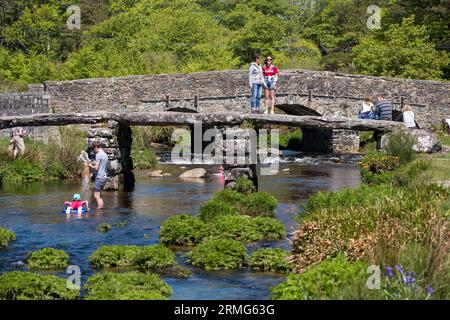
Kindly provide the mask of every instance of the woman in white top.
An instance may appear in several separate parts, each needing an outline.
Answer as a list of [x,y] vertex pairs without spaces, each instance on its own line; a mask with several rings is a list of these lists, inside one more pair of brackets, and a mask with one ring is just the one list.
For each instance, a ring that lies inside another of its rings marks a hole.
[[374,119],[374,115],[373,110],[374,112],[374,106],[372,102],[370,97],[366,96],[362,105],[362,109],[359,114],[359,118],[362,119]]
[[404,108],[403,115],[403,121],[406,127],[411,129],[416,128],[415,116],[411,106],[410,105],[406,105]]

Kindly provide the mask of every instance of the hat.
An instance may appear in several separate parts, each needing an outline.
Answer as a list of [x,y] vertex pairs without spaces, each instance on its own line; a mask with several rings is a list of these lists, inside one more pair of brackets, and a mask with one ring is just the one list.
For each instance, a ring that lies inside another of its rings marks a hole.
[[81,200],[81,196],[78,194],[74,194],[73,199],[74,200]]

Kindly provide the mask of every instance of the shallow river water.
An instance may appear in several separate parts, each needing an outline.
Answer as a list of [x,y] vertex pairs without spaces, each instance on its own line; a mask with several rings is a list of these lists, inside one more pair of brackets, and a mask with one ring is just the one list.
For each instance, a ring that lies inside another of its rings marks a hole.
[[[104,192],[106,209],[78,218],[73,214],[69,219],[62,212],[63,201],[69,201],[72,194],[80,191],[80,183],[76,181],[56,181],[15,186],[4,186],[0,192],[0,225],[14,230],[18,239],[10,243],[7,249],[0,249],[0,273],[13,270],[12,264],[17,261],[26,261],[28,252],[47,247],[54,247],[67,251],[70,256],[70,263],[79,266],[82,272],[82,285],[95,271],[89,266],[88,256],[101,245],[122,244],[149,245],[158,243],[158,232],[160,224],[173,215],[185,213],[195,214],[199,211],[199,207],[211,197],[213,193],[223,188],[223,180],[218,176],[213,174],[218,172],[218,168],[213,166],[207,168],[212,177],[204,181],[181,181],[178,177],[181,172],[180,165],[162,164],[159,169],[172,173],[172,177],[150,178],[143,172],[136,173],[136,186],[132,192]],[[277,218],[282,221],[290,237],[297,223],[295,218],[300,212],[299,204],[306,202],[309,196],[320,191],[335,191],[344,188],[357,186],[360,182],[360,173],[356,164],[328,164],[308,165],[296,163],[282,163],[278,174],[271,176],[261,176],[259,182],[261,191],[267,191],[278,199]],[[177,252],[177,260],[192,271],[193,275],[189,279],[163,278],[173,289],[172,299],[268,299],[271,287],[283,281],[283,276],[269,273],[256,273],[243,269],[233,271],[205,272],[188,264],[185,260],[183,252]],[[97,225],[104,221],[113,224],[128,219],[128,225],[122,228],[114,227],[109,233],[100,233],[96,231]],[[282,247],[290,250],[289,240],[249,245],[249,252],[260,247]],[[67,277],[62,271],[58,276]]]

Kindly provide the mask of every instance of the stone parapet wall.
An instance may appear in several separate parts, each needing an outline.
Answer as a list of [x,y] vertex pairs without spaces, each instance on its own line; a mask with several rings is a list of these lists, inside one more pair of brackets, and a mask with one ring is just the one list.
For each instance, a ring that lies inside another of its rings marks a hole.
[[[103,79],[90,79],[67,81],[50,81],[45,83],[46,92],[52,96],[52,103],[56,112],[116,111],[165,111],[169,97],[170,107],[190,108],[199,112],[205,113],[231,111],[248,113],[250,93],[247,70],[182,74],[145,75]],[[393,102],[395,109],[400,109],[402,98],[404,103],[412,104],[420,124],[426,127],[439,122],[444,118],[449,117],[450,97],[450,83],[444,82],[387,78],[342,74],[330,72],[318,72],[302,70],[281,70],[278,91],[279,99],[277,104],[296,104],[304,106],[324,116],[356,116],[365,95],[374,97],[378,93],[382,93]]]
[[[0,116],[18,116],[16,117],[31,115],[31,114],[48,113],[52,112],[50,102],[51,98],[48,94],[24,92],[26,93],[0,94]],[[50,138],[59,138],[59,131],[54,127],[26,127],[24,128],[28,133],[28,137],[46,141]],[[10,130],[0,130],[0,137],[9,137]]]

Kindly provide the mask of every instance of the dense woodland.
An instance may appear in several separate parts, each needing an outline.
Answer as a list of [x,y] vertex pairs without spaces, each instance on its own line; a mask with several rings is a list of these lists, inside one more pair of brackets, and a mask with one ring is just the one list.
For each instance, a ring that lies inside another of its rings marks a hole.
[[[119,76],[137,74],[175,73],[246,68],[254,52],[273,55],[278,66],[282,68],[298,68],[423,79],[450,79],[450,17],[450,0],[181,0],[2,0],[0,4],[0,91],[13,91],[23,88],[29,83],[37,83],[47,80]],[[69,30],[66,23],[71,15],[66,8],[75,4],[81,8],[81,30]],[[377,21],[367,9],[371,4],[381,7],[381,29],[369,29],[366,23]]]

